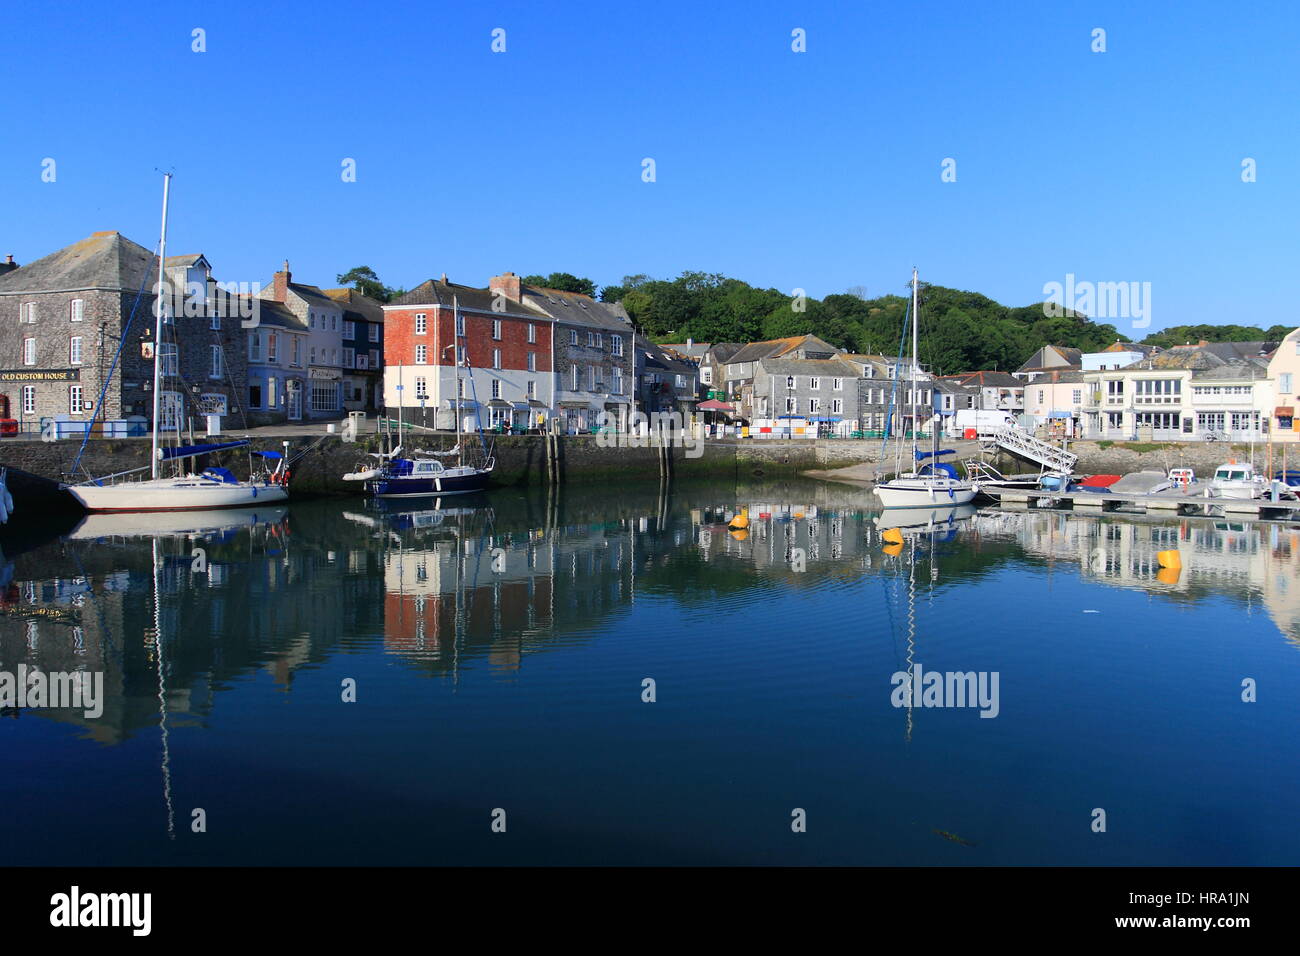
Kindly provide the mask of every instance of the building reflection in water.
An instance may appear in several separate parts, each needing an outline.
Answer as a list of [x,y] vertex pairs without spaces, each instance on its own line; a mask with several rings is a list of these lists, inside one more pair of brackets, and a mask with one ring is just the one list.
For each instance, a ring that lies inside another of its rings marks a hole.
[[[570,490],[554,495],[501,491],[480,499],[384,509],[355,500],[295,504],[292,510],[212,519],[206,527],[91,523],[56,541],[5,541],[0,568],[0,668],[13,671],[20,662],[49,671],[104,671],[107,698],[103,718],[87,722],[79,712],[41,711],[43,718],[80,724],[88,737],[109,745],[160,723],[159,696],[171,727],[202,722],[234,683],[262,674],[289,693],[296,673],[338,654],[379,650],[417,670],[455,683],[475,666],[498,678],[522,679],[530,654],[565,650],[592,640],[649,595],[694,603],[717,618],[727,602],[761,600],[765,591],[870,583],[860,599],[882,601],[893,620],[900,666],[912,651],[916,589],[971,586],[1010,561],[1062,566],[1101,585],[1138,588],[1185,603],[1223,595],[1266,611],[1287,640],[1300,647],[1300,588],[1297,581],[1300,529],[1281,525],[1188,519],[961,511],[954,520],[923,515],[876,517],[864,492],[847,486],[798,482],[731,486],[683,484],[669,492],[622,491],[612,500]],[[1160,568],[1156,553],[1176,548],[1184,555],[1176,576]],[[901,525],[909,540],[904,547],[886,545],[881,532]],[[738,514],[747,518],[744,529],[730,526]]]

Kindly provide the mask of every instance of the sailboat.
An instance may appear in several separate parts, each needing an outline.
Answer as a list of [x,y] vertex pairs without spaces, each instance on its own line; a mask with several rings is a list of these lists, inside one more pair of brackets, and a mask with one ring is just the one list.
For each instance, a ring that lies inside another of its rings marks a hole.
[[[90,512],[159,512],[215,509],[267,504],[288,499],[286,460],[278,451],[257,452],[266,464],[260,473],[246,481],[238,479],[226,468],[209,468],[197,474],[181,471],[180,464],[209,453],[249,445],[247,440],[184,446],[163,447],[160,442],[162,412],[161,401],[163,381],[162,346],[167,307],[165,271],[168,198],[171,173],[164,175],[158,287],[156,303],[152,420],[152,451],[149,479],[129,477],[145,469],[134,469],[64,487]],[[169,477],[162,475],[162,464],[169,461],[177,463],[176,473]]]
[[[367,495],[384,498],[443,496],[477,492],[486,489],[496,462],[484,440],[481,419],[478,424],[479,437],[484,449],[484,461],[479,465],[468,464],[464,453],[460,403],[461,366],[469,362],[464,345],[456,341],[456,398],[453,402],[456,427],[456,444],[452,449],[443,451],[416,450],[409,456],[402,455],[400,445],[390,451],[376,455],[377,463],[362,463],[352,472],[343,476],[343,480],[363,482]],[[456,329],[460,327],[458,301],[452,298]],[[398,434],[402,433],[402,405],[399,398]],[[455,458],[455,464],[443,460]]]
[[909,377],[913,402],[912,447],[912,469],[876,486],[875,491],[885,508],[910,508],[964,505],[973,500],[977,492],[972,482],[960,479],[954,466],[936,461],[942,455],[953,454],[953,450],[940,450],[937,445],[937,428],[931,427],[934,445],[931,451],[921,451],[917,446],[916,436],[920,423],[916,398],[918,392],[919,344],[918,327],[919,311],[918,273],[914,268],[912,279],[912,359]]

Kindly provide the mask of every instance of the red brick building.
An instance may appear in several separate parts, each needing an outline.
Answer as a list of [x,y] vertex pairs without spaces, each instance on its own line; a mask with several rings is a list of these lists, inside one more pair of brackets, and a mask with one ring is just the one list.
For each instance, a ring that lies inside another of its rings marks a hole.
[[[437,428],[455,429],[455,409],[460,408],[463,428],[502,426],[532,428],[549,416],[553,401],[553,319],[544,312],[499,293],[448,282],[445,275],[439,280],[428,280],[384,307],[384,404],[388,409],[407,409],[407,418]],[[455,345],[462,346],[462,368],[456,368]]]

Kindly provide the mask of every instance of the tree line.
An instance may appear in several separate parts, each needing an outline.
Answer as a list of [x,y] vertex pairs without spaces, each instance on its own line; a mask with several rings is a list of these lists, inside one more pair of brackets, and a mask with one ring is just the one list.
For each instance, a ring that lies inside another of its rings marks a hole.
[[[621,302],[636,326],[651,339],[660,343],[685,341],[745,343],[811,333],[837,347],[856,353],[893,355],[899,351],[911,295],[907,291],[870,297],[860,288],[815,299],[757,287],[723,274],[687,271],[672,279],[656,279],[644,274],[625,276],[620,283],[601,287],[590,279],[564,272],[523,276],[522,284],[583,294],[608,302]],[[922,363],[940,375],[975,370],[1013,371],[1038,349],[1049,344],[1096,352],[1126,338],[1114,325],[1098,323],[1078,312],[1049,317],[1042,302],[1018,307],[1006,306],[978,293],[928,284],[921,284],[920,356]],[[1229,325],[1179,325],[1148,334],[1140,343],[1164,348],[1202,341],[1280,341],[1293,327],[1278,324],[1269,328]],[[384,302],[403,292],[383,285],[369,267],[360,267],[338,276],[338,280]]]

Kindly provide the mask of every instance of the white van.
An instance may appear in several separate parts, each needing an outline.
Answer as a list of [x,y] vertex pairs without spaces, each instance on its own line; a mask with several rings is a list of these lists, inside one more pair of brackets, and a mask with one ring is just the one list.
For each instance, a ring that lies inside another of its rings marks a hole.
[[1007,427],[1016,428],[1015,418],[1008,412],[996,410],[960,409],[954,413],[948,421],[948,435],[953,438],[964,438],[968,429],[975,429],[979,438],[990,438],[1000,430]]

